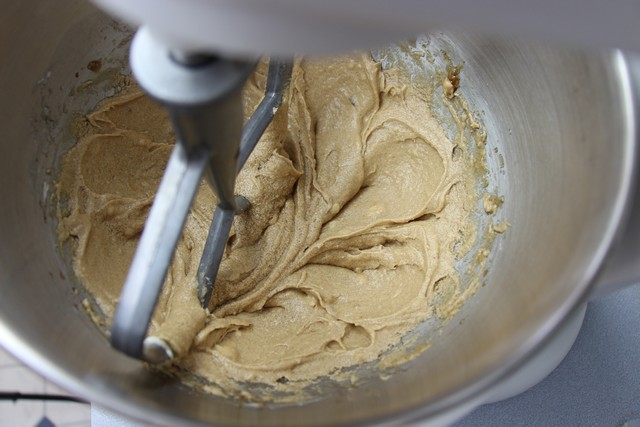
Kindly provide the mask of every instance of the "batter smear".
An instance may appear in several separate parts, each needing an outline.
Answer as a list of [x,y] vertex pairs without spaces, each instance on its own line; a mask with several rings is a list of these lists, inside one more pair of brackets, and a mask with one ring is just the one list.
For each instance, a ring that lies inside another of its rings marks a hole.
[[[296,63],[284,103],[239,176],[236,191],[250,200],[253,206],[235,219],[208,312],[198,305],[195,276],[216,201],[205,182],[199,189],[152,321],[150,333],[166,340],[180,357],[172,369],[212,392],[254,400],[304,399],[301,389],[320,378],[335,375],[348,367],[375,360],[420,323],[440,313],[454,313],[467,296],[454,265],[476,238],[476,227],[470,217],[478,202],[471,158],[466,153],[462,130],[456,141],[451,141],[431,112],[427,94],[396,69],[384,70],[367,54],[323,60],[304,60]],[[165,112],[133,88],[125,94],[107,100],[87,118],[87,132],[64,159],[58,185],[60,240],[72,242],[74,271],[110,321],[135,248],[175,139]],[[248,118],[264,94],[267,67],[262,63],[244,87],[244,109]]]

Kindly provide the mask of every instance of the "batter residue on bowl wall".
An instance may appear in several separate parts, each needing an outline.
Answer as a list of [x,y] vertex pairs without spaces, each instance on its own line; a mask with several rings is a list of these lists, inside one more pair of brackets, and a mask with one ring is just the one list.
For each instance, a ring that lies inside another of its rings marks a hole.
[[[201,309],[197,300],[195,275],[216,202],[209,187],[202,183],[167,278],[149,333],[165,339],[180,356],[173,370],[198,379],[200,386],[214,393],[261,401],[306,398],[298,391],[319,378],[339,373],[342,368],[376,360],[419,324],[434,316],[451,316],[475,289],[461,286],[455,261],[470,251],[477,238],[477,226],[470,216],[479,206],[473,160],[466,147],[473,145],[462,136],[452,142],[431,112],[427,90],[411,84],[399,69],[384,70],[367,54],[323,60],[302,60],[295,64],[288,96],[240,175],[235,189],[250,200],[253,207],[236,218],[208,312]],[[64,159],[58,183],[59,240],[72,242],[74,271],[106,316],[109,323],[150,206],[175,139],[164,112],[133,87],[126,93],[107,100],[87,118],[85,134]],[[244,88],[244,106],[247,117],[263,97],[266,66],[261,64]],[[249,383],[266,384],[269,394],[261,387],[252,388]],[[469,127],[473,120],[462,120],[458,124]]]

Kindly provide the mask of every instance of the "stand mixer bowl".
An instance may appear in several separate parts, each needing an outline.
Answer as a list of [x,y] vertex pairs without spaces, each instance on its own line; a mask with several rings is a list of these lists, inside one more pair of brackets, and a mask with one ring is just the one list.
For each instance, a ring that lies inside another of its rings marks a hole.
[[[148,422],[163,425],[292,425],[396,424],[418,420],[438,420],[481,404],[493,388],[523,364],[585,301],[618,233],[624,233],[636,197],[634,183],[638,160],[636,139],[637,107],[629,61],[619,52],[584,53],[511,40],[488,40],[461,33],[443,35],[440,40],[457,62],[464,61],[463,88],[465,98],[479,112],[488,132],[487,150],[499,149],[506,165],[502,173],[490,166],[492,180],[504,196],[503,215],[513,225],[498,242],[485,285],[438,336],[429,337],[431,347],[385,380],[376,378],[351,389],[336,388],[306,405],[250,406],[237,401],[196,393],[175,380],[146,370],[141,362],[128,358],[110,347],[107,340],[79,306],[82,296],[57,246],[50,199],[59,157],[75,142],[69,124],[74,115],[88,112],[112,89],[116,70],[124,69],[131,30],[103,15],[85,1],[27,0],[2,4],[0,53],[5,60],[0,71],[3,98],[0,102],[0,167],[2,204],[0,208],[0,339],[5,347],[30,366],[64,388],[99,405]],[[86,69],[86,64],[100,58],[103,69],[98,73]]]

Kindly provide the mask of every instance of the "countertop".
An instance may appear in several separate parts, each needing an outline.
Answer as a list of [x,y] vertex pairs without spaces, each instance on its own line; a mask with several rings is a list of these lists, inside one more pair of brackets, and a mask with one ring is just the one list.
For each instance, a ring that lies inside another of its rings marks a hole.
[[457,423],[454,427],[489,426],[622,426],[625,422],[640,418],[640,283],[589,303],[583,325],[574,345],[562,363],[542,382],[520,395],[504,401],[482,406]]

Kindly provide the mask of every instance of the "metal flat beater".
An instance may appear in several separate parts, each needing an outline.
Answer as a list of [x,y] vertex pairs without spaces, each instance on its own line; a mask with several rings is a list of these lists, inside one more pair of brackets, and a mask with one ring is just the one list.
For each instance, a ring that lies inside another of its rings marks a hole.
[[168,109],[177,136],[177,140],[153,203],[124,285],[112,324],[111,343],[117,349],[133,357],[152,363],[163,363],[172,359],[174,355],[170,347],[160,339],[146,336],[148,327],[198,186],[204,174],[216,193],[218,201],[197,274],[198,296],[203,309],[208,307],[215,281],[235,214],[250,208],[250,203],[245,198],[234,194],[235,179],[282,102],[284,92],[290,80],[292,65],[289,61],[270,60],[265,97],[242,129],[241,88],[255,66],[255,62],[236,61],[213,56],[171,51],[143,28],[135,36],[131,46],[130,60],[133,73],[142,88],[148,95]]

